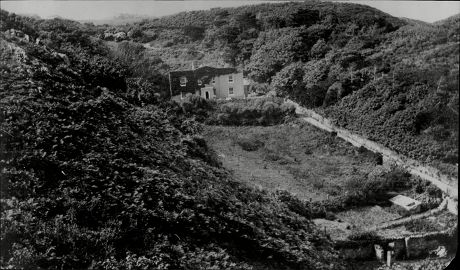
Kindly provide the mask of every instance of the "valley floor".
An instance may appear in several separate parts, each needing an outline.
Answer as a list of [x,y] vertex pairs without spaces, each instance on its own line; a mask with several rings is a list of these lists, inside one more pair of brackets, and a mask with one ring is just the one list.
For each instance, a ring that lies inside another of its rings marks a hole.
[[[204,136],[208,143],[218,154],[224,166],[232,171],[236,179],[251,186],[272,190],[286,190],[303,200],[323,200],[339,194],[342,186],[351,178],[360,175],[367,175],[378,168],[372,162],[359,154],[356,148],[347,143],[305,123],[295,121],[293,123],[267,127],[257,126],[206,126]],[[247,140],[261,146],[253,151],[246,151],[238,144]]]
[[[387,169],[381,165],[371,153],[355,147],[335,136],[312,126],[300,120],[295,120],[290,123],[272,126],[206,126],[203,135],[208,144],[217,154],[224,167],[232,172],[236,180],[253,187],[272,191],[285,190],[302,200],[313,201],[320,201],[331,200],[354,188],[351,183],[355,184],[369,175],[376,174]],[[368,228],[401,218],[399,212],[389,205],[369,205],[357,207],[334,213],[335,218],[321,219],[313,219],[314,223],[326,232],[334,240],[346,240],[349,236],[364,231]],[[413,224],[397,226],[377,231],[379,235],[386,237],[395,237],[422,232],[447,230],[456,224],[456,216],[444,211],[437,215],[422,219]],[[420,194],[411,190],[401,191],[409,196],[422,201],[427,199],[426,193]],[[380,263],[374,264],[370,263],[359,266],[355,269],[382,269]],[[406,262],[402,262],[403,266],[397,269],[405,269]]]

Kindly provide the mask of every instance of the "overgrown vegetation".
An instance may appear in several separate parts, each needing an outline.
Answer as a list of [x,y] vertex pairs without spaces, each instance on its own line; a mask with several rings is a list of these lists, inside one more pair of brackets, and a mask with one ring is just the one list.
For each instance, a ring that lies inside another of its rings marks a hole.
[[375,231],[358,231],[360,232],[355,232],[348,236],[348,239],[358,241],[375,241],[377,242],[382,239],[381,238]]
[[295,108],[292,104],[284,103],[282,99],[257,98],[259,99],[239,100],[218,104],[218,109],[208,123],[212,124],[229,125],[261,125],[263,126],[283,123],[291,118],[295,117]]
[[[307,210],[299,210],[302,209],[308,209],[308,216],[314,218],[326,218],[329,212],[337,212],[349,209],[354,207],[378,204],[386,201],[391,195],[388,194],[389,191],[399,191],[410,188],[412,184],[407,173],[398,169],[394,169],[389,171],[383,171],[371,174],[366,177],[362,177],[350,178],[341,186],[337,190],[332,198],[321,201],[311,202],[305,202],[286,194],[282,197],[292,211],[297,212],[303,216]],[[324,186],[320,186],[319,188],[324,188]]]
[[[287,3],[265,4],[246,7],[187,12],[143,22],[133,25],[145,33],[155,33],[156,39],[152,42],[158,49],[154,52],[175,67],[189,67],[189,62],[176,59],[197,60],[205,64],[221,64],[228,63],[244,68],[246,74],[254,80],[256,92],[264,92],[268,89],[274,89],[278,95],[290,98],[334,120],[336,124],[368,137],[398,152],[420,161],[429,163],[454,176],[458,175],[455,165],[458,161],[458,54],[458,16],[433,24],[395,18],[378,10],[363,5],[310,1]],[[174,49],[164,48],[163,42],[170,42]]]
[[[0,104],[2,225],[1,232],[2,249],[1,260],[2,267],[11,268],[81,269],[90,267],[96,269],[251,269],[253,264],[270,264],[279,269],[341,269],[329,240],[319,233],[309,220],[289,210],[287,206],[266,192],[252,189],[232,181],[226,171],[218,167],[202,140],[195,135],[200,125],[182,113],[176,113],[178,108],[167,104],[158,104],[156,98],[150,98],[149,85],[127,83],[127,76],[131,75],[129,68],[115,63],[102,43],[83,44],[66,39],[70,31],[74,40],[84,41],[85,34],[72,32],[73,28],[59,20],[39,22],[59,25],[58,30],[51,32],[56,38],[42,38],[46,45],[62,39],[62,44],[40,46],[3,35],[1,39],[2,52]],[[28,24],[27,19],[2,12],[2,33],[8,28],[20,28],[22,23]],[[32,36],[37,33],[24,26],[23,30]],[[33,24],[33,30],[40,31],[41,24]]]
[[379,164],[380,160],[374,153],[356,148],[337,137],[303,123],[299,120],[282,125],[264,127],[256,126],[239,127],[235,126],[207,126],[204,130],[204,137],[215,150],[224,166],[232,170],[236,179],[247,184],[278,192],[279,196],[293,211],[310,218],[324,218],[335,213],[358,207],[378,205],[389,206],[388,200],[398,192],[422,201],[422,211],[437,207],[442,200],[442,195],[438,188],[428,182],[412,176],[404,170],[396,168],[388,168]]
[[[87,36],[103,36],[105,32],[125,32],[128,40],[141,43],[150,42],[154,49],[140,53],[152,59],[146,62],[135,60],[133,64],[150,74],[158,74],[144,67],[161,61],[168,64],[171,69],[190,68],[190,62],[197,60],[204,64],[222,65],[226,63],[243,68],[246,74],[255,81],[254,90],[263,93],[272,88],[280,96],[288,97],[334,120],[336,124],[365,136],[409,157],[431,164],[445,172],[457,177],[458,149],[458,69],[459,61],[458,38],[459,26],[457,16],[432,24],[393,17],[378,10],[362,5],[343,3],[311,1],[255,5],[236,8],[216,8],[206,11],[181,12],[175,15],[119,26],[96,26],[89,24],[80,25],[67,21],[73,32],[47,39],[62,44],[61,36],[86,46],[88,39],[77,41],[71,38],[81,32]],[[56,19],[51,23],[42,20],[22,19],[18,27],[41,37],[52,37],[51,30],[57,32],[62,31],[53,25],[64,22]],[[233,119],[223,114],[221,122],[230,123]],[[7,20],[3,24],[7,29],[12,22]],[[165,79],[158,77],[155,86]],[[126,46],[127,41],[122,41],[121,47]]]
[[[1,11],[0,152],[2,198],[1,267],[64,269],[228,269],[251,269],[253,265],[271,265],[279,269],[341,269],[329,240],[311,224],[311,217],[333,218],[333,212],[382,200],[389,189],[408,189],[424,198],[424,210],[439,203],[440,192],[423,182],[415,183],[401,170],[366,172],[352,170],[341,185],[330,186],[307,170],[294,167],[298,162],[281,143],[268,143],[256,137],[240,138],[237,142],[252,154],[263,150],[262,161],[291,166],[290,173],[299,179],[312,179],[311,186],[332,195],[331,199],[311,202],[301,200],[287,192],[270,193],[235,182],[221,166],[217,156],[199,135],[202,121],[224,125],[272,125],[282,123],[291,118],[295,110],[278,99],[261,99],[213,104],[196,97],[188,97],[182,105],[160,102],[168,93],[165,74],[170,63],[173,69],[193,60],[224,62],[239,66],[255,81],[259,92],[276,91],[277,95],[291,98],[333,119],[338,124],[418,160],[432,162],[455,175],[452,165],[458,162],[458,16],[435,24],[427,24],[398,19],[363,5],[309,1],[293,3],[265,4],[241,8],[187,12],[134,24],[114,27],[83,24],[61,19],[37,20]],[[321,154],[351,154],[332,135],[314,139],[324,145]],[[360,158],[373,166],[381,163],[381,156],[362,151]],[[305,142],[299,151],[308,157],[319,151],[314,143]],[[115,41],[105,43],[99,38],[120,31],[126,32],[126,38],[108,37]],[[10,29],[21,30],[31,41],[3,33]],[[141,43],[154,45],[148,51]],[[423,225],[412,224],[414,230]]]
[[409,231],[418,233],[419,232],[429,232],[438,231],[439,227],[437,224],[427,219],[415,219],[417,220],[412,220],[404,224],[404,227]]
[[224,101],[222,100],[218,101],[208,100],[196,95],[188,94],[180,103],[176,103],[175,106],[179,106],[185,115],[196,118],[200,122],[213,125],[228,125],[249,126],[254,125],[265,126],[283,123],[291,119],[295,118],[295,107],[291,104],[285,103],[281,98],[262,98],[239,100]]

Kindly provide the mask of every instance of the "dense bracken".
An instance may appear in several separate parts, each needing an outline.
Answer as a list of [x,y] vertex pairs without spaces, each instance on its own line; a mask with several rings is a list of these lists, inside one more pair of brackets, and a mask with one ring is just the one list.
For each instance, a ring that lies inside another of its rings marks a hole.
[[[57,21],[60,30],[52,32],[60,42],[44,38],[44,44],[37,45],[3,33],[0,42],[2,54],[0,104],[2,225],[1,230],[1,267],[19,269],[84,269],[252,269],[252,265],[271,265],[279,269],[341,269],[329,240],[316,229],[308,219],[293,212],[275,196],[233,182],[226,171],[219,167],[212,153],[197,134],[200,125],[174,106],[157,102],[158,98],[151,93],[148,84],[128,82],[132,73],[127,66],[115,63],[108,49],[101,43],[77,33],[65,22]],[[19,29],[28,20],[2,11],[2,15],[11,17],[2,27]],[[33,36],[33,31],[23,26],[23,31]],[[72,33],[72,40],[67,36]]]
[[[366,136],[410,157],[436,165],[455,174],[458,160],[458,51],[459,16],[433,24],[395,18],[363,5],[311,1],[290,3],[265,4],[239,8],[189,12],[120,26],[84,24],[62,19],[43,20],[18,16],[1,10],[0,38],[0,102],[1,261],[4,268],[96,269],[246,269],[271,267],[277,269],[340,269],[336,254],[326,236],[318,231],[309,220],[314,217],[327,217],[331,212],[362,204],[382,195],[388,187],[408,187],[407,174],[397,171],[350,182],[349,193],[337,200],[316,205],[301,201],[287,193],[274,194],[249,188],[232,180],[200,136],[200,122],[210,118],[209,111],[218,110],[214,124],[267,125],[281,122],[293,113],[291,107],[272,101],[234,102],[214,107],[198,98],[189,98],[182,106],[161,101],[168,96],[166,72],[187,65],[193,60],[229,63],[242,68],[260,92],[274,91],[278,96],[288,97],[333,119],[336,124]],[[240,145],[250,151],[261,144],[248,139]],[[124,40],[105,33],[127,32]],[[21,30],[27,37],[4,32],[10,29]],[[157,52],[154,56],[146,47],[154,47]]]
[[280,98],[265,98],[233,100],[220,100],[218,101],[208,100],[196,95],[189,94],[179,103],[173,101],[172,105],[189,117],[193,117],[198,121],[212,125],[224,125],[245,126],[249,125],[260,126],[266,126],[280,124],[295,118],[295,108],[292,104],[286,103]]

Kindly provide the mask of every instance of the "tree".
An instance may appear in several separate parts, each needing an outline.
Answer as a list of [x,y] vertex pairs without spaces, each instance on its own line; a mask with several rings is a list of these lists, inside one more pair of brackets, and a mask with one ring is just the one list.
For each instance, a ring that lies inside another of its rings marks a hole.
[[325,39],[319,39],[313,46],[310,51],[310,56],[315,59],[318,59],[324,57],[327,52],[328,52],[330,48],[329,47],[324,40]]
[[254,51],[251,57],[250,62],[247,68],[249,72],[249,76],[257,82],[270,82],[272,77],[286,65],[299,59],[299,54],[302,50],[302,40],[300,36],[300,31],[302,30],[291,28],[282,28],[284,29],[279,29],[262,32],[254,44]]
[[304,9],[299,9],[298,11],[294,13],[290,16],[288,26],[296,27],[305,26],[307,27],[314,24],[320,19],[318,10]]
[[262,26],[265,31],[278,28],[282,28],[286,26],[286,20],[283,18],[276,15],[268,14],[270,15],[267,15],[262,18]]
[[301,62],[296,62],[289,65],[284,68],[274,76],[271,85],[276,92],[280,96],[290,97],[295,97],[301,95],[304,91],[306,87],[303,79],[305,74],[304,64]]
[[258,23],[255,14],[245,11],[245,12],[238,14],[232,18],[232,24],[237,25],[237,26],[241,32],[248,30],[252,28],[258,28]]
[[204,38],[205,28],[200,26],[196,26],[191,25],[183,27],[183,34],[191,38],[192,41],[200,40]]

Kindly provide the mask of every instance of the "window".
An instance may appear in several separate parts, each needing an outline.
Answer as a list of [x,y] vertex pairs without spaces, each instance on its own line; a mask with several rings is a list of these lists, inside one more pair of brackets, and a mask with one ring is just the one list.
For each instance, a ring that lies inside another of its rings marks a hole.
[[229,83],[233,83],[233,75],[229,75],[228,80]]
[[183,77],[180,77],[180,86],[185,87],[187,82],[187,78],[185,76],[181,76]]
[[213,84],[215,84],[215,78],[213,78],[212,81]]
[[233,95],[234,94],[234,90],[233,87],[229,87],[228,91],[229,95]]

